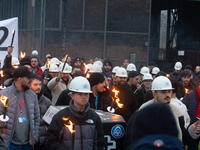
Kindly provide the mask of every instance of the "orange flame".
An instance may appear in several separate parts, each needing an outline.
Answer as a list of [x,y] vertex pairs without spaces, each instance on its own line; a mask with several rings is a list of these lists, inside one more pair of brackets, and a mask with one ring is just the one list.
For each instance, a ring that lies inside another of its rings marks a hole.
[[13,65],[13,66],[15,69],[19,67],[18,65]]
[[170,75],[171,74],[166,74],[166,77],[169,77]]
[[73,123],[68,119],[70,118],[66,118],[63,117],[61,118],[65,121],[69,121],[69,124],[71,125],[66,125],[64,122],[64,124],[69,130],[72,134],[73,132],[74,134],[75,130],[73,130]]
[[20,52],[20,57],[23,58],[27,55],[26,54],[25,52]]
[[189,93],[189,89],[185,88],[185,94],[188,94]]
[[106,89],[109,89],[109,85],[105,86],[108,88]]
[[2,95],[0,98],[1,103],[5,106],[3,107],[7,107],[7,103],[8,97]]
[[122,108],[123,106],[124,105],[120,103],[120,100],[118,96],[119,91],[114,88],[112,91],[114,93],[115,93],[116,102],[119,108]]
[[65,57],[65,63],[67,60],[68,54],[66,54]]
[[4,74],[2,70],[0,71],[1,77],[4,77]]
[[47,64],[46,65],[49,70],[50,67],[50,61],[48,57],[47,60]]
[[84,61],[83,64],[85,68],[85,72],[84,73],[86,74],[89,68],[88,67],[86,63]]

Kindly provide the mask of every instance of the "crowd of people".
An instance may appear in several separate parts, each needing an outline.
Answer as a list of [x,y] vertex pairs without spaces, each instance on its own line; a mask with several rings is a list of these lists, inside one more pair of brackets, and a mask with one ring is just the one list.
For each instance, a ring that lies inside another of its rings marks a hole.
[[[98,110],[121,115],[127,124],[126,133],[124,137],[124,149],[143,149],[154,148],[183,149],[187,145],[187,150],[198,150],[200,131],[200,107],[199,103],[200,97],[200,67],[197,66],[194,73],[190,64],[183,67],[181,62],[177,62],[174,66],[174,71],[168,74],[159,69],[156,63],[152,61],[148,63],[148,66],[142,64],[138,67],[125,58],[121,66],[113,66],[111,60],[107,59],[102,60],[98,58],[85,60],[79,57],[72,58],[64,55],[62,60],[47,54],[45,63],[42,67],[38,57],[38,53],[35,49],[31,55],[19,59],[12,56],[13,47],[8,47],[8,53],[5,58],[3,67],[0,69],[4,72],[4,77],[1,81],[1,89],[0,94],[1,98],[0,107],[0,136],[0,149],[19,150],[42,150],[46,149],[50,150],[75,149],[104,149],[105,145],[103,126],[100,118],[93,110]],[[42,118],[51,105],[54,106],[69,106],[55,114],[49,126]],[[67,127],[71,121],[75,124],[73,128],[77,131],[73,135]],[[8,97],[6,108],[2,101],[3,96]],[[7,121],[6,116],[9,118]]]

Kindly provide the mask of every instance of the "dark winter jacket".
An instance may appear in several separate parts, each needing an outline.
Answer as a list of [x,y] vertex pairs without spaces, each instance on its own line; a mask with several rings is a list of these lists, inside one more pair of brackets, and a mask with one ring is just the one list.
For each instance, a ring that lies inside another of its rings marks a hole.
[[174,71],[170,73],[170,78],[173,78],[177,80],[178,82],[181,81],[181,73],[179,74],[175,72],[175,69]]
[[4,60],[4,64],[2,70],[3,70],[5,77],[4,75],[4,79],[8,79],[13,77],[14,69],[11,63],[12,59],[12,55],[11,57],[7,57],[7,54]]
[[188,86],[187,87],[183,87],[183,85],[181,81],[180,80],[179,85],[176,95],[179,100],[182,96],[183,98],[185,94],[185,88],[189,89],[189,91],[193,90],[197,87],[190,81]]
[[133,93],[132,91],[128,86],[126,83],[124,87],[117,86],[115,87],[119,92],[118,96],[120,100],[120,104],[121,103],[123,104],[123,108],[118,108],[116,104],[115,107],[115,113],[121,115],[122,115],[122,116],[127,123],[129,119],[134,112],[138,109],[138,105],[136,99],[135,101]]
[[38,103],[40,111],[40,120],[39,135],[39,140],[38,140],[40,145],[45,145],[46,134],[46,130],[48,126],[48,125],[42,118],[50,106],[51,105],[51,101],[46,97],[42,94],[38,95]]
[[135,100],[137,101],[138,107],[140,107],[144,102],[144,94],[142,88],[141,90],[137,90],[137,86],[132,86],[132,88],[131,88],[133,92]]
[[[110,106],[111,106],[112,101],[111,97],[111,93],[110,93],[109,89],[105,88],[106,90],[106,91],[99,93],[98,94],[98,102],[97,109],[100,110],[107,111],[107,107]],[[95,101],[96,97],[94,97],[93,93],[90,93],[89,101],[90,105],[90,108],[96,109],[95,105]]]
[[146,102],[154,98],[152,92],[152,90],[151,90],[147,91],[147,92],[144,96],[144,102]]
[[73,104],[74,100],[71,100],[70,103],[69,107],[66,108],[57,113],[53,118],[51,123],[47,131],[47,140],[46,145],[48,150],[64,150],[68,149],[71,150],[72,148],[72,135],[68,128],[63,124],[69,124],[68,121],[64,121],[61,117],[68,118],[69,118],[72,123],[75,124],[74,143],[74,149],[77,150],[103,150],[104,146],[104,136],[103,127],[101,121],[99,117],[94,111],[90,109],[89,103],[86,104],[85,111],[81,112],[76,109]]
[[197,87],[196,89],[189,92],[188,97],[186,94],[184,97],[182,101],[186,106],[188,110],[188,113],[191,119],[191,124],[192,124],[198,120],[196,117],[196,113],[199,103],[199,101],[197,93]]
[[55,106],[68,105],[69,105],[69,104],[71,100],[70,94],[69,96],[70,90],[68,89],[64,90],[63,90],[59,96],[55,105]]

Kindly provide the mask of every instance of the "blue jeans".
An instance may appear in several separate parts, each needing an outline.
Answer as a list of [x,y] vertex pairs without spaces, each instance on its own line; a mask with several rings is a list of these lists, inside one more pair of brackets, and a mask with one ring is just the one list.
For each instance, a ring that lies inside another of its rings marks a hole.
[[18,145],[11,143],[10,145],[10,149],[8,150],[32,150],[32,146],[28,144],[24,145]]

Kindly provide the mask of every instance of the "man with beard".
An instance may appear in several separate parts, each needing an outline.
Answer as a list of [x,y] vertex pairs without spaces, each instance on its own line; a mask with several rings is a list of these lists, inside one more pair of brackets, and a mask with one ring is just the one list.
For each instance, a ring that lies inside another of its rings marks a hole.
[[172,111],[172,112],[174,115],[177,122],[177,126],[179,131],[179,139],[184,143],[182,144],[186,145],[192,141],[193,139],[197,139],[200,135],[200,122],[199,120],[194,123],[191,125],[186,129],[184,125],[184,114],[182,110],[178,107],[172,103],[170,103],[171,101],[172,89],[173,91],[172,85],[170,81],[167,77],[162,76],[158,76],[160,77],[155,78],[152,84],[152,93],[154,97],[154,99],[150,100],[142,105],[139,109],[140,110],[149,105],[155,103],[163,103],[168,104],[168,105]]
[[35,146],[34,144],[34,150],[45,150],[46,148],[45,149],[46,134],[46,130],[48,126],[48,124],[44,122],[44,120],[42,118],[50,106],[51,105],[51,101],[41,93],[42,83],[42,78],[40,76],[36,76],[35,79],[34,77],[31,83],[30,89],[34,91],[37,95],[38,99],[38,103],[40,110],[40,119],[39,136],[38,142]]
[[[38,105],[37,96],[33,91],[29,89],[31,82],[31,78],[34,78],[37,74],[33,73],[30,69],[24,66],[21,66],[14,70],[14,83],[9,87],[1,91],[0,92],[0,96],[6,96],[8,97],[8,101],[6,114],[9,118],[9,119],[4,126],[0,126],[2,129],[1,135],[4,139],[7,148],[11,150],[21,149],[32,150],[33,147],[36,142],[37,144],[40,119],[39,109]],[[5,110],[4,111],[4,106],[1,102],[0,107],[0,114],[3,114]]]
[[31,61],[31,67],[32,71],[36,73],[36,74],[40,76],[44,73],[43,72],[40,66],[39,67],[39,62],[37,57],[36,56],[32,56]]
[[132,89],[134,96],[134,97],[138,104],[138,107],[142,105],[144,102],[144,94],[141,88],[141,84],[140,86],[139,81],[140,76],[138,72],[136,71],[130,71],[128,75],[127,83],[130,87],[130,89]]
[[[47,87],[51,90],[52,98],[52,105],[55,105],[59,96],[63,90],[68,89],[69,87],[69,83],[71,82],[72,78],[69,74],[70,74],[72,70],[71,66],[70,66],[66,63],[63,70],[62,71],[63,66],[59,66],[59,71],[60,71],[57,77],[53,78],[48,82]],[[65,64],[60,64],[63,65]]]
[[189,90],[190,91],[195,89],[196,87],[196,86],[191,80],[191,73],[188,71],[183,71],[181,74],[181,81],[179,81],[179,86],[176,94],[178,99],[182,98],[183,96],[184,98],[185,92],[185,88]]
[[118,102],[124,105],[122,106],[124,107],[120,108],[116,105],[115,106],[115,113],[121,115],[122,115],[126,122],[128,122],[129,119],[133,113],[137,110],[138,106],[137,102],[134,98],[133,92],[132,91],[129,87],[126,82],[127,78],[127,71],[123,68],[119,68],[116,73],[116,86],[112,87],[119,91],[118,96],[120,101]]
[[108,82],[110,83],[112,76],[112,64],[110,60],[109,59],[105,59],[103,65],[103,70],[102,74],[106,77]]

